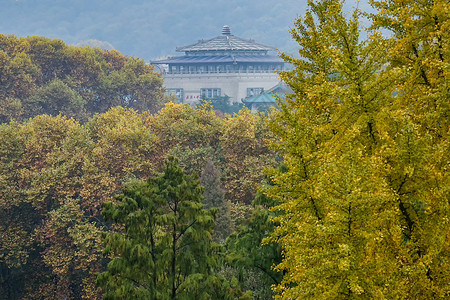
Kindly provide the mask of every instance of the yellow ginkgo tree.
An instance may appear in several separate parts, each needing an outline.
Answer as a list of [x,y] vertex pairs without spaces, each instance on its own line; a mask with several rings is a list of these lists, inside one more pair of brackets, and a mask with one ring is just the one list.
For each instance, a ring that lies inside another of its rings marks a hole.
[[[449,158],[448,135],[449,131],[448,34],[442,30],[448,27],[448,5],[443,1],[381,1],[373,5],[381,11],[372,17],[374,26],[363,35],[360,23],[364,14],[356,9],[349,17],[343,13],[341,0],[309,1],[305,16],[297,20],[291,32],[299,47],[299,58],[282,54],[283,58],[294,66],[294,70],[281,73],[281,77],[294,92],[279,103],[280,112],[272,116],[271,128],[277,139],[272,146],[282,154],[289,170],[285,173],[269,171],[275,185],[265,192],[281,204],[274,208],[284,213],[275,219],[279,225],[270,239],[281,243],[284,259],[276,268],[284,272],[283,280],[275,289],[280,299],[433,298],[449,296],[449,220]],[[393,30],[389,38],[383,37],[378,28]],[[416,43],[408,48],[402,44]]]

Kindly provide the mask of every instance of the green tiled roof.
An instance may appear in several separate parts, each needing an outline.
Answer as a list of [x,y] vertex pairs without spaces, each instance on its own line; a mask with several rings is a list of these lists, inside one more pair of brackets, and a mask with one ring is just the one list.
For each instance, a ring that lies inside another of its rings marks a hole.
[[242,100],[245,104],[265,103],[268,104],[276,104],[276,95],[283,97],[283,99],[287,92],[288,93],[292,93],[292,90],[283,82],[281,82],[275,86],[267,91],[259,95],[255,96],[254,97]]

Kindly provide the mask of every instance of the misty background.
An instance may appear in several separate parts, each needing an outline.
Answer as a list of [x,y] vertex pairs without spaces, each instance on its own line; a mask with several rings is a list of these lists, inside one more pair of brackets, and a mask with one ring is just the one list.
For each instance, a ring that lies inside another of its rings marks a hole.
[[[208,39],[220,35],[223,25],[230,25],[232,34],[244,38],[253,39],[258,42],[274,46],[287,53],[295,53],[297,45],[290,37],[289,30],[297,17],[305,12],[306,1],[292,0],[221,0],[214,1],[206,0],[130,0],[126,1],[112,0],[0,0],[0,33],[25,37],[35,35],[61,39],[67,44],[87,46],[97,46],[107,50],[114,48],[126,55],[140,57],[148,61],[165,56],[177,54],[174,48],[194,43],[201,39]],[[345,4],[349,8],[357,5],[361,8],[368,8],[367,0],[360,1],[350,0]]]

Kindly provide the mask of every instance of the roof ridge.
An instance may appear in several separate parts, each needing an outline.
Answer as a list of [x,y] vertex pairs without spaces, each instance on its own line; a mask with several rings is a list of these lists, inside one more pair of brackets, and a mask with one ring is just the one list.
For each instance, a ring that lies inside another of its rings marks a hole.
[[230,35],[226,35],[226,39],[230,48],[230,50],[233,50],[232,47],[230,39]]
[[194,46],[201,43],[205,43],[210,41],[218,37],[213,37],[215,38],[211,38],[206,40],[203,39],[199,40],[195,43],[190,44],[185,46],[177,47],[176,46],[176,51],[183,51],[185,50],[180,50],[180,49]]
[[271,46],[256,42],[252,39],[246,39],[242,38],[232,35],[223,35],[221,36],[217,36],[206,40],[202,39],[195,43],[185,46],[175,48],[177,52],[199,51],[218,50],[250,50],[265,51],[276,50],[276,47]]
[[277,48],[273,46],[268,45],[261,43],[257,42],[253,39],[248,39],[235,36],[232,37],[236,37],[234,38],[238,39],[248,42],[256,44],[262,46],[270,48],[274,50],[278,49]]

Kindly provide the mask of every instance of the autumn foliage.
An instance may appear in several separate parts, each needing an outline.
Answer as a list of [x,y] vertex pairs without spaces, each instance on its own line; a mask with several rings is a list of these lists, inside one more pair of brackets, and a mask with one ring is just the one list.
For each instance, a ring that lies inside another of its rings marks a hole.
[[[446,299],[450,297],[450,142],[450,3],[446,0],[371,0],[376,13],[370,14],[355,9],[350,15],[343,12],[343,2],[336,0],[309,1],[305,15],[297,19],[290,33],[299,46],[298,55],[280,54],[294,69],[279,74],[294,92],[278,102],[279,110],[257,115],[245,109],[236,114],[219,116],[207,102],[196,107],[166,102],[160,77],[141,60],[125,57],[118,52],[66,46],[60,41],[34,37],[22,39],[0,34],[0,299],[71,299],[126,298],[129,293],[137,297],[221,298],[212,292],[232,298],[260,297],[280,299]],[[208,189],[203,195],[195,172],[202,175],[201,181]],[[362,29],[361,20],[366,17],[371,27]],[[226,290],[209,290],[215,286],[227,286]],[[176,202],[187,206],[171,210]],[[214,221],[217,225],[216,235],[212,231]]]
[[[260,167],[273,164],[274,157],[269,150],[255,152],[254,148],[241,149],[240,140],[232,137],[246,129],[247,141],[253,145],[258,144],[256,127],[246,126],[247,122],[263,125],[262,116],[242,112],[245,118],[237,116],[235,120],[217,117],[211,107],[206,105],[196,109],[189,106],[170,103],[155,114],[117,107],[103,114],[99,114],[83,125],[76,121],[60,115],[56,116],[41,115],[22,123],[13,122],[0,125],[0,263],[2,276],[0,298],[31,298],[39,296],[46,298],[99,298],[102,292],[95,286],[96,274],[104,270],[101,237],[102,232],[108,231],[110,227],[102,218],[102,203],[113,200],[113,196],[121,192],[126,183],[147,178],[162,170],[164,159],[177,154],[182,165],[191,173],[195,171],[200,174],[208,161],[214,161],[220,175],[218,179],[227,182],[238,182],[239,178],[235,166],[245,161],[250,155]],[[243,176],[242,181],[246,189],[245,197],[239,190],[227,189],[226,202],[245,203],[256,191],[256,187],[263,174],[255,173],[251,178]],[[234,122],[239,129],[233,133],[223,128],[227,122]],[[227,153],[223,152],[226,143]],[[246,150],[239,156],[240,150]]]
[[95,113],[104,113],[110,108],[118,105],[139,110],[148,110],[154,112],[161,108],[168,99],[164,94],[164,90],[162,86],[162,77],[154,71],[152,66],[147,64],[141,59],[125,56],[115,50],[106,51],[98,48],[68,46],[60,40],[54,40],[36,36],[24,38],[0,34],[0,122],[7,122],[13,119],[22,120],[41,114],[47,114],[55,116],[60,113],[84,122]]
[[[279,223],[269,240],[279,242],[283,249],[284,259],[275,269],[285,272],[282,282],[276,287],[277,299],[437,299],[450,297],[450,242],[449,218],[450,212],[449,83],[449,41],[449,1],[381,0],[372,2],[378,13],[369,16],[373,25],[364,38],[360,22],[364,14],[356,9],[350,16],[343,13],[341,0],[310,1],[305,15],[297,20],[291,32],[299,47],[300,58],[283,55],[296,68],[280,74],[295,92],[280,104],[280,111],[270,125],[277,139],[272,147],[280,151],[288,168],[287,173],[274,170],[270,173],[274,186],[265,192],[280,204],[275,208],[284,212],[274,219]],[[377,30],[383,29],[387,37]]]

